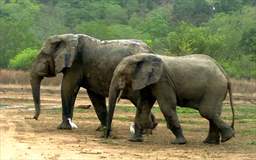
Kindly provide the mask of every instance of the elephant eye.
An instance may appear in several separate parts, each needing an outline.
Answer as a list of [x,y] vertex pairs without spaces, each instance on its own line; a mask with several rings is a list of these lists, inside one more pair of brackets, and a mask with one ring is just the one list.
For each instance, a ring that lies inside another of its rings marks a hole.
[[55,46],[55,50],[58,50],[60,48],[60,44],[62,43],[56,43]]

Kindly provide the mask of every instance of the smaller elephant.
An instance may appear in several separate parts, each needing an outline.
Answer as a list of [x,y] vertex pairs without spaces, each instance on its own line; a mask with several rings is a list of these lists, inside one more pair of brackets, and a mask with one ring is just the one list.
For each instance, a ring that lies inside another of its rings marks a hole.
[[[231,84],[222,67],[216,63],[214,59],[206,55],[199,54],[176,57],[163,56],[152,54],[145,54],[144,53],[126,57],[119,63],[114,72],[109,91],[109,111],[107,128],[105,134],[106,139],[109,135],[111,130],[111,124],[117,99],[119,99],[124,94],[126,95],[136,91],[142,95],[139,100],[135,118],[135,126],[141,129],[152,128],[153,126],[150,115],[152,106],[149,102],[157,100],[161,111],[165,118],[168,127],[176,137],[172,143],[177,144],[184,144],[187,142],[184,136],[176,111],[176,106],[185,107],[190,107],[199,111],[200,115],[209,121],[209,132],[207,137],[204,141],[204,143],[216,144],[227,141],[234,136],[234,111],[232,97]],[[231,126],[225,123],[220,117],[222,109],[222,103],[226,96],[229,91],[230,102],[233,116]]]

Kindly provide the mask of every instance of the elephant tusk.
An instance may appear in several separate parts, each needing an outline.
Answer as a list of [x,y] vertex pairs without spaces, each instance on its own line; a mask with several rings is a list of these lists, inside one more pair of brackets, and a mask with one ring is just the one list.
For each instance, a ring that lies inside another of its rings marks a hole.
[[68,120],[68,122],[72,129],[77,129],[78,128],[76,124],[72,122],[71,118],[66,119]]
[[117,100],[117,102],[119,102],[121,98],[123,91],[123,89],[122,89],[119,94]]
[[130,125],[130,128],[129,128],[131,135],[135,135],[135,123],[133,121]]

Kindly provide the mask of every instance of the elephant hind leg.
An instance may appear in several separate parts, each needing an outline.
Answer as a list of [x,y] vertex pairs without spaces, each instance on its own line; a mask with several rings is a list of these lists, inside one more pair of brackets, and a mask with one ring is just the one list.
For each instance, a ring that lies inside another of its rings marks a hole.
[[89,90],[87,90],[88,94],[89,97],[93,105],[97,116],[101,123],[99,126],[100,127],[97,127],[96,131],[103,131],[105,126],[106,126],[107,120],[107,115],[106,102],[105,97],[97,94]]
[[218,117],[214,118],[214,123],[219,129],[221,136],[221,142],[225,142],[232,138],[233,136],[234,138],[235,131],[234,133],[234,129],[231,128],[231,127]]
[[213,144],[219,144],[220,142],[220,134],[218,130],[218,127],[214,124],[212,120],[209,120],[209,132],[207,137],[204,141],[204,143]]
[[224,142],[230,139],[234,136],[234,130],[226,123],[222,120],[220,118],[220,114],[221,106],[216,105],[216,107],[206,106],[200,106],[199,113],[200,111],[201,116],[209,120],[210,123],[209,134],[205,141],[203,142],[208,143],[212,143],[217,142],[214,144],[218,144],[219,134],[221,135],[221,142]]

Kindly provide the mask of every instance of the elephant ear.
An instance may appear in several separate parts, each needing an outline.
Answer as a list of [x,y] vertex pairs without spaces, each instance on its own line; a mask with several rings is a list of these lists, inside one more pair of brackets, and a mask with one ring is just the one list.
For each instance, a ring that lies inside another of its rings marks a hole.
[[55,68],[55,73],[59,73],[60,72],[65,68],[70,68],[72,65],[77,55],[78,37],[78,35],[70,34],[64,34],[62,35],[58,35],[50,37],[47,41],[44,49],[46,54],[51,54],[54,60]]
[[151,84],[158,82],[162,74],[163,68],[163,61],[158,57],[154,55],[149,55],[145,54],[145,55],[138,56],[138,58],[134,64],[134,71],[132,74],[132,86],[133,90],[138,90],[143,88]]

